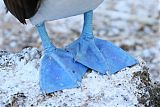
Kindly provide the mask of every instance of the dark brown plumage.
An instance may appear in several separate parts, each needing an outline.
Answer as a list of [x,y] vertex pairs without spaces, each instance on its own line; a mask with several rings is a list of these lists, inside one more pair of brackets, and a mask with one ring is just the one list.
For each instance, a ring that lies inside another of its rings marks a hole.
[[16,17],[21,23],[26,24],[26,20],[24,19],[28,19],[32,17],[37,11],[40,5],[41,1],[42,0],[3,0],[6,6],[7,10],[7,11],[11,11],[9,12]]

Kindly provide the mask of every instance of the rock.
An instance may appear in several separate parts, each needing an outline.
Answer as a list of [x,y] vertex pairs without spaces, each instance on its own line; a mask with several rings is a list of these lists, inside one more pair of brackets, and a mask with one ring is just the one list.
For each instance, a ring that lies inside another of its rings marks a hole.
[[[160,85],[152,83],[148,69],[144,62],[141,59],[139,64],[129,68],[126,68],[113,75],[100,75],[93,71],[88,71],[82,80],[81,87],[72,89],[68,89],[48,94],[42,94],[39,87],[39,69],[40,57],[33,57],[36,56],[41,56],[41,52],[40,52],[35,48],[27,48],[17,53],[9,53],[5,51],[0,52],[0,93],[0,106],[4,107],[43,107],[41,106],[53,107],[103,107],[101,106],[108,107],[117,107],[122,106],[133,107],[137,106],[146,107],[156,107],[160,106]],[[27,52],[27,57],[26,55]]]

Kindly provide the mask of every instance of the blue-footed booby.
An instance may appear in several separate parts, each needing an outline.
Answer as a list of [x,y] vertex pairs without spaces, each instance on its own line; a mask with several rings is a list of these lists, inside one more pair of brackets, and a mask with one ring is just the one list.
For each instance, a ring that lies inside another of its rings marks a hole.
[[[40,87],[43,92],[48,93],[54,92],[60,90],[77,87],[79,87],[83,76],[86,72],[88,68],[92,69],[102,74],[113,74],[122,69],[128,66],[131,66],[137,63],[137,62],[133,57],[123,50],[109,42],[104,40],[99,39],[94,37],[92,29],[92,24],[93,10],[99,6],[104,0],[3,0],[6,6],[7,10],[17,18],[21,23],[26,24],[26,19],[29,19],[33,25],[35,25],[41,39],[44,50],[43,56],[41,60],[40,75]],[[56,47],[51,41],[46,31],[45,22],[48,21],[56,20],[77,15],[81,15],[79,14],[84,14],[84,23],[82,32],[79,39],[78,39],[69,45],[62,49]]]

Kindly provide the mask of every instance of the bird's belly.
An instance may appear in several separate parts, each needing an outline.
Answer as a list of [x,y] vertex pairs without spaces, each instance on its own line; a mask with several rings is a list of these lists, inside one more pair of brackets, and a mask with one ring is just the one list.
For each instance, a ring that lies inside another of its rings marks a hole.
[[90,10],[92,10],[99,6],[103,1],[104,0],[42,0],[41,6],[40,7],[37,13],[31,18],[30,19],[32,23],[33,24],[35,25],[44,21],[48,21],[64,18],[77,15],[82,14]]

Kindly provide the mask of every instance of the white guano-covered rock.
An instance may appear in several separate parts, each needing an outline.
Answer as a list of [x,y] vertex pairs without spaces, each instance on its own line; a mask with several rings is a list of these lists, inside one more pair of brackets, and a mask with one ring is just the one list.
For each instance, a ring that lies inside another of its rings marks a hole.
[[134,66],[130,68],[126,68],[113,75],[105,75],[103,76],[93,71],[88,71],[82,80],[81,87],[72,89],[68,89],[61,91],[45,95],[40,92],[39,84],[39,66],[41,54],[36,48],[27,48],[18,53],[10,53],[3,51],[0,52],[0,107],[15,107],[19,106],[24,107],[120,107],[151,106],[155,107],[159,104],[160,88],[158,85],[152,85],[149,76],[148,70],[146,67],[144,62],[140,60],[140,64]]

